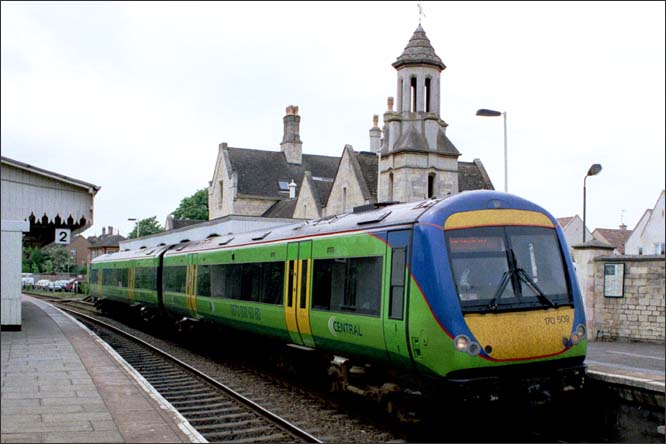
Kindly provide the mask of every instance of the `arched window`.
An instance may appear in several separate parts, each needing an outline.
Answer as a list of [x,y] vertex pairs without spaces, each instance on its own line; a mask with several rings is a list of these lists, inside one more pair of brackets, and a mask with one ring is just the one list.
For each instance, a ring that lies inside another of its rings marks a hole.
[[427,198],[431,198],[435,197],[435,180],[436,176],[433,172],[428,175],[428,187]]
[[431,93],[430,95],[431,90],[430,85],[431,87],[431,80],[430,78],[426,78],[425,82],[424,95],[425,111],[430,113],[430,99]]
[[411,112],[416,112],[417,94],[416,95],[417,87],[417,79],[414,77],[411,78],[410,90],[410,94]]

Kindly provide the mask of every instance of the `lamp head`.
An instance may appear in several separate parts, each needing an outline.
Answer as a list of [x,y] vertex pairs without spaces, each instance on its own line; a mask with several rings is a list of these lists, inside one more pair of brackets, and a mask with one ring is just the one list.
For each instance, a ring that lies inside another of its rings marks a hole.
[[485,109],[480,109],[476,111],[476,115],[479,116],[488,116],[492,117],[501,116],[502,114],[501,112],[493,110]]
[[589,169],[587,173],[587,176],[592,176],[597,174],[602,170],[602,166],[599,164],[593,164]]

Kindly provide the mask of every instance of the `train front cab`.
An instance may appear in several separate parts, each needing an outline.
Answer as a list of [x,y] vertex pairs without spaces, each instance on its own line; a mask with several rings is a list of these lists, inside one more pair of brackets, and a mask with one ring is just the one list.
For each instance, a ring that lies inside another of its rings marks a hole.
[[[537,206],[503,193],[479,192],[477,196],[462,196],[451,199],[438,216],[415,227],[412,292],[409,329],[414,361],[420,373],[445,381],[444,388],[466,398],[486,400],[532,394],[536,397],[581,389],[584,380],[586,343],[585,322],[582,300],[563,236],[554,219]],[[415,317],[416,312],[429,315]]]

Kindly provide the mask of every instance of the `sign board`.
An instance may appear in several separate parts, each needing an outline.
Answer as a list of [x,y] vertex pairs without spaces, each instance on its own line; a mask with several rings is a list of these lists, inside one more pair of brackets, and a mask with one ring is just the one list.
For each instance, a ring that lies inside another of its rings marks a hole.
[[624,297],[624,268],[625,264],[621,263],[608,263],[604,265],[604,297]]
[[66,245],[71,243],[71,230],[69,229],[55,229],[55,243],[58,244],[64,244]]

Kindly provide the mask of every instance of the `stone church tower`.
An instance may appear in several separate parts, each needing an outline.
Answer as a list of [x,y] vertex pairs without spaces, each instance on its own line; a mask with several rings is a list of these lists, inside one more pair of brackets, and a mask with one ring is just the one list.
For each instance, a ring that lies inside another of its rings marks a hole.
[[416,201],[433,197],[441,197],[458,192],[458,158],[461,154],[446,136],[446,124],[440,117],[440,74],[446,67],[434,50],[423,28],[419,25],[402,53],[392,65],[397,71],[397,109],[393,110],[394,100],[390,96],[388,100],[388,109],[384,114],[383,138],[380,150],[380,180],[379,201],[396,201],[405,202]]

